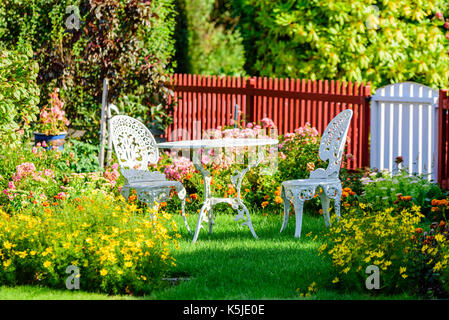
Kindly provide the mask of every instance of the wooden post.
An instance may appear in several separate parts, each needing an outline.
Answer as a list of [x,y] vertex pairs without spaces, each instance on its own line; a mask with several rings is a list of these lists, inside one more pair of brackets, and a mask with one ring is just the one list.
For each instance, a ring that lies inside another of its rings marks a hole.
[[112,143],[111,132],[111,128],[110,121],[112,117],[112,111],[113,111],[117,114],[119,114],[119,111],[117,107],[113,104],[108,104],[107,111],[107,121],[106,119],[107,126],[108,138],[107,136],[108,144],[106,156],[106,163],[108,166],[111,165],[112,151],[113,146]]
[[99,160],[99,164],[101,168],[104,168],[105,145],[106,129],[106,118],[107,106],[108,84],[108,80],[106,77],[103,81],[103,90],[102,101],[101,112],[100,133],[100,145]]
[[438,149],[437,147],[438,157],[438,184],[442,187],[444,175],[445,163],[444,154],[445,149],[445,145],[443,135],[443,128],[444,108],[447,97],[447,90],[439,90],[438,113],[438,139],[437,143]]
[[363,131],[362,146],[359,147],[362,148],[362,160],[361,167],[370,167],[370,143],[369,134],[370,136],[371,114],[370,106],[371,92],[370,83],[368,82],[365,87],[365,91],[360,93],[364,96],[363,97],[362,106],[364,115],[363,124]]
[[252,90],[255,86],[255,79],[253,78],[248,78],[246,82],[246,115],[245,124],[249,122],[254,122],[254,98]]

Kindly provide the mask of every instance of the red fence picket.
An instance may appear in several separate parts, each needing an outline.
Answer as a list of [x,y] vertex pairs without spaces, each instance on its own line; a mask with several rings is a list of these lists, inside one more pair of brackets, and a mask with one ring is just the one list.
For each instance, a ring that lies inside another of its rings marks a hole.
[[440,90],[439,96],[438,125],[438,182],[440,186],[444,189],[449,189],[449,98],[447,90]]
[[354,112],[348,135],[348,150],[354,157],[348,164],[348,168],[353,168],[369,166],[369,135],[370,115],[369,108],[370,86],[356,83],[327,80],[284,79],[260,77],[222,77],[179,74],[175,74],[170,77],[170,83],[175,94],[174,98],[177,103],[173,113],[173,124],[167,129],[165,137],[169,142],[182,139],[200,139],[202,131],[220,126],[229,125],[231,120],[250,122],[259,122],[266,117],[272,119],[281,134],[291,132],[308,122],[322,134],[330,120],[344,109],[351,108]]

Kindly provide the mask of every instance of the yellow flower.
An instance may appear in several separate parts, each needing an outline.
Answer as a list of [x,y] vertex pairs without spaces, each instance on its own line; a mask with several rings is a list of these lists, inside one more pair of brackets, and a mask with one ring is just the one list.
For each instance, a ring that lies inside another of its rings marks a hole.
[[8,242],[10,241],[5,241],[3,244],[4,248],[7,249],[11,249],[12,247],[12,243]]
[[51,266],[51,262],[47,260],[47,261],[44,262],[43,265],[46,269],[47,268]]
[[400,267],[399,273],[402,274],[405,272],[406,272],[406,267]]
[[334,277],[336,278],[331,282],[334,283],[338,283],[339,282],[339,278],[338,277]]
[[125,261],[125,265],[124,263],[125,267],[131,268],[129,267],[132,267],[133,263],[131,261],[127,261],[126,263]]
[[11,259],[9,259],[3,262],[4,267],[9,267],[7,266],[11,265]]
[[106,276],[108,273],[108,271],[104,269],[101,269],[100,272],[101,277],[102,276]]

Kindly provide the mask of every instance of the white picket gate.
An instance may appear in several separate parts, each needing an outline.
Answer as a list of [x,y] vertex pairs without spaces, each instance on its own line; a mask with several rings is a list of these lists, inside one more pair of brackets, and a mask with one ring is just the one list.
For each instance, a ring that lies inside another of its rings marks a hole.
[[371,119],[370,164],[371,168],[386,169],[393,172],[397,169],[394,159],[401,155],[404,160],[403,166],[407,167],[410,172],[421,174],[429,174],[428,179],[437,181],[437,170],[438,158],[437,154],[438,132],[437,124],[438,96],[438,91],[420,84],[411,82],[404,82],[390,85],[377,89],[371,101]]

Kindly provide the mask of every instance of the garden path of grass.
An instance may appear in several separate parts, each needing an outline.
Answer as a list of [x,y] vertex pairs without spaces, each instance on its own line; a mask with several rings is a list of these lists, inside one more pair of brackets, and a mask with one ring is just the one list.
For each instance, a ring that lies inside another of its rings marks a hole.
[[[319,236],[314,240],[314,235],[325,229],[324,220],[320,217],[305,215],[301,240],[293,237],[295,224],[292,216],[286,230],[280,235],[281,215],[264,216],[252,214],[253,226],[260,239],[254,239],[247,227],[240,227],[241,221],[235,222],[231,214],[217,214],[216,222],[212,236],[205,229],[201,230],[197,244],[191,244],[192,236],[186,232],[185,227],[181,228],[180,250],[172,250],[178,266],[171,269],[169,277],[191,278],[164,289],[160,289],[149,296],[142,297],[114,296],[81,292],[70,292],[66,290],[54,290],[32,286],[0,287],[0,299],[121,299],[181,299],[185,300],[210,299],[300,299],[297,289],[304,293],[312,282],[317,282],[318,293],[308,299],[374,299],[366,294],[349,292],[343,294],[329,289],[331,264],[316,253],[317,249],[322,243]],[[404,295],[395,296],[378,296],[377,299],[406,299],[415,298]],[[195,226],[197,215],[192,215],[189,219],[190,227]],[[179,226],[183,226],[182,218],[176,217]],[[305,236],[312,230],[312,237]]]

